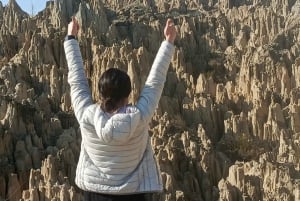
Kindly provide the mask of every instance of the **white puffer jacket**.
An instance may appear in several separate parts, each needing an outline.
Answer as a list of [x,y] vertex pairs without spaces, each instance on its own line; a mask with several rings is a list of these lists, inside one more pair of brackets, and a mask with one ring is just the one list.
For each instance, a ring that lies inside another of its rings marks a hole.
[[71,89],[71,95],[72,103],[76,117],[80,125],[82,138],[81,150],[77,168],[75,182],[82,190],[108,194],[128,194],[161,191],[162,187],[161,178],[154,159],[148,133],[148,125],[158,104],[163,88],[169,64],[175,48],[174,45],[166,41],[163,42],[158,52],[142,92],[136,105],[130,108],[130,112],[124,113],[118,113],[111,116],[102,111],[99,105],[93,103],[88,83],[84,72],[82,59],[79,46],[76,40],[72,39],[64,42],[64,46],[69,70],[68,79]]

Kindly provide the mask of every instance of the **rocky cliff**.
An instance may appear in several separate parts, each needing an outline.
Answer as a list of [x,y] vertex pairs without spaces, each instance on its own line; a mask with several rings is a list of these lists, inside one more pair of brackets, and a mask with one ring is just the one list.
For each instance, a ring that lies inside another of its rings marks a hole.
[[166,1],[156,0],[101,0],[62,0],[48,1],[46,9],[34,16],[30,16],[21,10],[15,0],[10,0],[7,6],[0,5],[0,200],[47,201],[53,200],[73,201],[82,200],[81,192],[74,183],[76,164],[80,150],[81,134],[71,106],[67,77],[68,73],[63,47],[67,24],[74,14],[82,25],[78,36],[84,61],[84,65],[95,102],[98,98],[97,81],[102,72],[110,67],[117,67],[128,72],[132,80],[133,90],[130,99],[134,104],[142,88],[158,48],[163,38],[162,30],[167,17],[173,18],[178,32],[175,55],[172,60],[161,100],[150,126],[151,140],[164,183],[164,193],[148,196],[151,201],[249,201],[300,200],[300,28],[300,0],[170,0]]

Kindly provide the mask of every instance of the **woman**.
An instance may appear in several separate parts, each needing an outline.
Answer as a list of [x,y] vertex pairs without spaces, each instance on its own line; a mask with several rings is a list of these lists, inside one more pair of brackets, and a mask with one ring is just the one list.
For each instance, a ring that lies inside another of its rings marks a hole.
[[128,106],[128,97],[131,91],[131,86],[129,76],[123,71],[113,68],[109,69],[101,75],[98,85],[101,102],[100,104],[93,103],[90,90],[84,72],[82,59],[78,43],[75,39],[78,33],[79,25],[74,17],[68,27],[68,35],[64,44],[65,51],[69,70],[68,79],[71,89],[71,99],[75,115],[80,125],[82,138],[81,150],[77,167],[75,182],[84,192],[84,199],[87,201],[117,201],[128,200],[132,201],[136,200],[140,201],[145,200],[144,193],[158,192],[162,191],[162,182],[153,155],[148,133],[148,125],[158,104],[163,88],[169,64],[175,49],[174,45],[174,41],[176,37],[176,30],[172,21],[168,19],[164,31],[166,40],[162,43],[152,66],[145,85],[135,106]]

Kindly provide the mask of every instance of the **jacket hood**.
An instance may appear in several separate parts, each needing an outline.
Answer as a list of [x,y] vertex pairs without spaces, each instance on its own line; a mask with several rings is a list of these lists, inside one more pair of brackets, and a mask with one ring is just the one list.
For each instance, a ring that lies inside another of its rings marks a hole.
[[109,115],[102,111],[103,110],[98,110],[99,114],[96,113],[94,120],[94,124],[96,129],[97,134],[104,142],[109,143],[123,143],[135,137],[134,135],[135,131],[141,120],[141,115],[139,110],[132,111],[129,113],[119,113],[115,114],[109,118]]

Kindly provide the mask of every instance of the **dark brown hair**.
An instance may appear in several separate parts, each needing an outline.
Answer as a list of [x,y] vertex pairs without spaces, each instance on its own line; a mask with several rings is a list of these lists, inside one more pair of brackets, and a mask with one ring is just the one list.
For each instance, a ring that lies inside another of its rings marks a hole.
[[100,78],[98,84],[99,94],[100,92],[101,108],[106,112],[111,112],[117,109],[122,106],[124,99],[128,97],[131,91],[131,84],[130,79],[126,72],[123,71],[115,68],[110,68],[103,73]]

